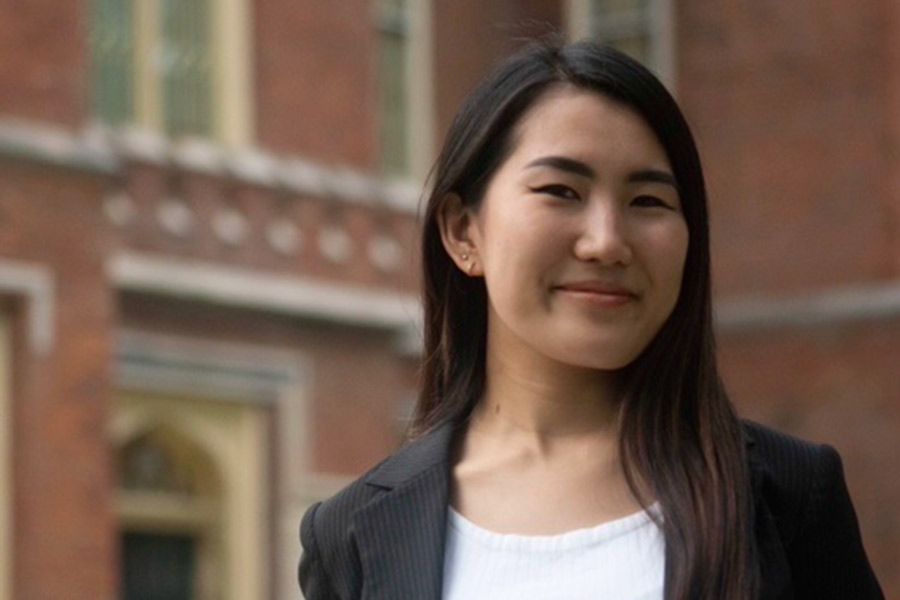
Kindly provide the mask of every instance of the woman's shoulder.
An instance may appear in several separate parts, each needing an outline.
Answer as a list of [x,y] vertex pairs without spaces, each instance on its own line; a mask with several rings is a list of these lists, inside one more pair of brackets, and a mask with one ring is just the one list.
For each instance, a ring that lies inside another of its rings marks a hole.
[[840,497],[848,499],[841,458],[836,450],[830,445],[808,441],[751,421],[744,420],[743,425],[747,443],[747,455],[754,492],[764,500],[786,538],[790,540],[798,530],[823,516],[823,502],[830,498]]
[[333,496],[317,504],[317,520],[344,522],[361,508],[385,492],[402,485],[430,468],[448,464],[454,426],[448,422],[407,442],[348,484]]
[[353,520],[359,509],[365,506],[383,491],[379,488],[368,484],[369,478],[386,462],[390,460],[389,456],[328,498],[314,503],[306,511],[301,521],[300,534],[302,553],[299,569],[299,581],[306,597],[315,598],[333,598],[338,596],[354,597],[360,583],[359,579],[361,571],[353,542]]
[[831,445],[809,441],[745,419],[742,423],[747,444],[748,460],[752,476],[759,479],[764,486],[767,494],[785,502],[803,501],[803,497],[824,480],[837,478],[843,479],[841,460],[836,450]]
[[821,460],[829,460],[838,455],[831,446],[806,440],[749,420],[741,420],[750,456],[760,461],[765,466],[773,470],[775,475],[804,474],[814,469]]
[[[421,475],[440,469],[447,469],[454,428],[448,423],[406,444],[347,485],[332,497],[312,505],[302,519],[300,535],[303,552],[300,565],[300,582],[308,597],[332,598],[331,593],[338,593],[343,597],[355,597],[361,571],[355,536],[358,515],[363,514],[369,506],[374,508],[379,498],[397,488],[419,485]],[[318,596],[313,590],[322,590]]]
[[406,483],[426,470],[448,464],[454,428],[450,423],[436,428],[425,434],[409,441],[351,482],[331,497],[312,506],[304,519],[304,525],[308,520],[310,528],[315,521],[316,532],[325,531],[334,534],[347,531],[355,514],[382,494]]
[[811,597],[884,599],[866,555],[855,511],[846,485],[841,458],[835,449],[829,445],[809,442],[754,423],[744,422],[744,430],[748,443],[748,460],[757,509],[768,513],[757,517],[773,519],[779,533],[781,545],[790,566],[794,589],[803,590]]

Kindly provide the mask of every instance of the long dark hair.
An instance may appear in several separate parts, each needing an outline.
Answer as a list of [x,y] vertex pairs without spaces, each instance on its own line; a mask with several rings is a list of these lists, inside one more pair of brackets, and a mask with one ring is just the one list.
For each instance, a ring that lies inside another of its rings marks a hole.
[[524,114],[549,88],[565,84],[592,91],[630,107],[647,122],[665,149],[679,186],[683,212],[689,231],[689,243],[679,298],[671,315],[642,354],[622,371],[624,387],[620,420],[620,452],[630,488],[646,509],[651,496],[660,502],[666,547],[665,596],[667,600],[752,600],[760,586],[752,524],[752,507],[741,426],[720,382],[716,364],[712,323],[709,242],[706,192],[700,162],[693,137],[673,97],[645,67],[620,52],[588,41],[562,46],[543,44],[533,46],[506,61],[468,96],[450,128],[434,171],[433,187],[426,207],[422,245],[425,341],[421,390],[412,426],[419,434],[447,421],[463,422],[484,392],[487,319],[487,294],[483,279],[466,277],[453,263],[442,244],[437,217],[448,194],[457,194],[466,206],[477,206],[492,175],[512,151],[514,129]]

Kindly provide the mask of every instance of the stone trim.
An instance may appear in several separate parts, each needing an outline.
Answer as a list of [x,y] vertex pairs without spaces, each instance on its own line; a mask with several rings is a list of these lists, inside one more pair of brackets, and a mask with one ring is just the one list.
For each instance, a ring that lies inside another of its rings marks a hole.
[[724,299],[718,303],[716,323],[718,331],[726,334],[752,332],[775,329],[813,327],[863,321],[873,321],[900,317],[900,282],[891,282],[882,284],[837,288],[803,295],[785,296],[765,296]]
[[195,397],[222,402],[274,406],[280,411],[277,421],[283,466],[279,477],[295,485],[309,468],[312,458],[309,387],[313,378],[312,365],[301,353],[249,343],[225,342],[156,333],[128,328],[117,331],[115,379],[117,389],[144,392],[188,398]]
[[7,315],[0,311],[0,597],[13,598],[12,580],[14,548],[13,526],[14,520],[14,467],[12,459],[13,436],[11,387],[12,371],[11,323]]
[[55,280],[52,270],[45,266],[8,259],[0,259],[0,293],[23,297],[27,303],[26,309],[27,339],[29,348],[39,356],[46,356],[54,346],[55,336],[54,314],[55,310]]
[[101,144],[85,133],[76,134],[57,127],[14,119],[2,118],[0,122],[0,157],[10,157],[78,170],[111,175],[121,170],[120,162],[110,146]]
[[148,129],[128,128],[114,131],[97,123],[79,132],[72,132],[55,126],[14,119],[0,118],[0,158],[7,156],[61,167],[110,175],[121,175],[126,161],[135,161],[164,166],[174,166],[188,171],[223,177],[232,177],[242,182],[366,206],[385,206],[402,213],[417,214],[422,186],[407,180],[384,179],[344,165],[328,165],[293,155],[276,155],[254,147],[231,149],[211,141],[195,138],[171,140]]
[[123,253],[112,258],[107,264],[109,276],[118,290],[161,295],[227,306],[241,307],[301,317],[333,321],[357,326],[394,329],[401,333],[421,322],[418,297],[405,292],[376,290],[363,287],[285,275],[269,274],[251,270],[204,262],[180,260],[176,258],[145,254]]

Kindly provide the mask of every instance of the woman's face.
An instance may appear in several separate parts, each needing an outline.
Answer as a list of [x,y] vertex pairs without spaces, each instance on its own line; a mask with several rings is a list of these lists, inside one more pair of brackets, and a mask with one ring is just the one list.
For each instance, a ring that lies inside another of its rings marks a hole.
[[494,174],[476,211],[466,219],[465,231],[476,266],[474,273],[483,275],[488,295],[488,352],[535,352],[560,363],[609,371],[627,366],[645,349],[671,313],[679,295],[689,236],[671,166],[656,136],[639,115],[623,105],[599,95],[569,86],[549,90],[526,112],[512,136],[513,152]]

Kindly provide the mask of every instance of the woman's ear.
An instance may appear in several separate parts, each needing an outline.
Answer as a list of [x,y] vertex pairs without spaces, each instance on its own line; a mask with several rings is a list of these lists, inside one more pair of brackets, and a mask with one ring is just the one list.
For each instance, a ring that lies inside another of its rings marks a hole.
[[475,213],[471,208],[464,206],[461,197],[453,192],[443,197],[437,216],[438,225],[445,250],[460,270],[471,276],[481,276],[483,272],[478,252],[480,241],[479,231]]

